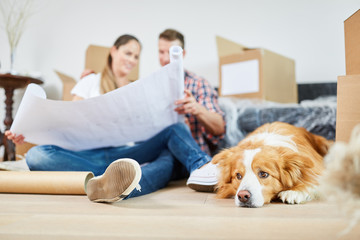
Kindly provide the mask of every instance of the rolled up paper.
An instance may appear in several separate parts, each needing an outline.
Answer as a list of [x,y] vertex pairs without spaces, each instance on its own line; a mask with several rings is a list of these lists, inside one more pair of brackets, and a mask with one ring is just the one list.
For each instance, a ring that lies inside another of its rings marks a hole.
[[89,172],[68,172],[46,171],[31,171],[27,172],[23,171],[0,171],[0,193],[22,193],[45,194],[58,194],[81,195],[86,195],[85,188],[87,183],[90,178],[94,177],[93,173]]

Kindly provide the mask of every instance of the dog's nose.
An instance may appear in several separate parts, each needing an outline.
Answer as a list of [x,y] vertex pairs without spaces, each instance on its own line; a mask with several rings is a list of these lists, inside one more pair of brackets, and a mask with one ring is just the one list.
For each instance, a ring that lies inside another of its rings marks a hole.
[[244,203],[248,202],[251,196],[250,192],[246,190],[242,190],[238,192],[237,196],[240,202]]

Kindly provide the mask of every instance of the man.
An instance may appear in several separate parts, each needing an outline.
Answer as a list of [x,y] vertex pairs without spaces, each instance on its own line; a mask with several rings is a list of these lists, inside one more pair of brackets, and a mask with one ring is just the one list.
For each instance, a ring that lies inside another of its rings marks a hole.
[[[197,76],[189,71],[185,70],[185,98],[176,102],[179,107],[175,110],[180,114],[186,114],[188,124],[190,126],[193,136],[204,152],[210,154],[210,148],[208,143],[216,145],[223,136],[225,132],[225,124],[222,112],[218,105],[217,97],[218,97],[216,92],[210,85],[207,80]],[[185,58],[186,51],[184,47],[184,38],[182,34],[175,30],[171,29],[167,29],[159,35],[159,59],[161,66],[167,65],[170,61],[169,51],[170,47],[175,45],[183,48],[183,55]]]
[[[186,114],[186,122],[190,128],[194,138],[204,152],[210,155],[210,147],[216,146],[221,138],[223,138],[225,131],[225,122],[223,118],[223,113],[219,107],[217,99],[218,98],[217,93],[210,85],[207,80],[197,76],[189,71],[185,70],[185,77],[184,81],[185,85],[185,97],[175,103],[179,106],[175,110],[180,114]],[[187,182],[188,186],[195,190],[202,191],[209,191],[217,182],[216,176],[217,172],[216,166],[209,163],[199,169],[192,172]],[[173,29],[167,29],[159,34],[159,59],[161,66],[167,65],[170,61],[169,51],[170,47],[175,45],[182,47],[184,57],[186,54],[184,36],[179,32]]]

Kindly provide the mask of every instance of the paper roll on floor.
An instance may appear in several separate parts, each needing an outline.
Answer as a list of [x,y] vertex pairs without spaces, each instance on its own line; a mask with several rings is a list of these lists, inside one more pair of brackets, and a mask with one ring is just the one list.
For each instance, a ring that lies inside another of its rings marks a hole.
[[85,186],[90,178],[94,177],[93,173],[89,172],[66,172],[44,171],[31,171],[27,172],[17,171],[0,171],[0,193],[22,193],[45,194],[58,194],[81,195],[85,195]]

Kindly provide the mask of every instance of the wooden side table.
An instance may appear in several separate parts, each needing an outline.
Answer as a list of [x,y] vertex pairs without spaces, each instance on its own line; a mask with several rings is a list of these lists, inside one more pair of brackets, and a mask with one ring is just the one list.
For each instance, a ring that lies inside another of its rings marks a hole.
[[[6,74],[0,74],[0,87],[4,89],[6,98],[5,101],[5,107],[6,113],[4,121],[5,131],[10,129],[11,125],[13,121],[12,110],[14,90],[20,88],[25,88],[29,83],[41,84],[44,82],[40,80],[35,78],[25,76]],[[15,155],[15,144],[11,141],[7,139],[3,132],[2,133],[0,129],[0,140],[1,138],[0,146],[4,145],[5,150],[3,159],[4,161],[15,160],[16,156]]]

